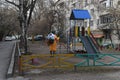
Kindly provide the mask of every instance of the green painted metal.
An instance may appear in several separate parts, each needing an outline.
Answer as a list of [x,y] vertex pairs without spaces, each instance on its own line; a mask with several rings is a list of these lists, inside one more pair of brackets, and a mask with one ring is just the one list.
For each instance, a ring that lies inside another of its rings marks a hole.
[[[117,53],[110,54],[106,53],[102,53],[100,54],[78,54],[74,55],[80,58],[82,58],[82,61],[76,64],[74,65],[78,67],[81,66],[120,66],[120,53],[115,54]],[[97,56],[97,57],[96,58],[96,56]]]

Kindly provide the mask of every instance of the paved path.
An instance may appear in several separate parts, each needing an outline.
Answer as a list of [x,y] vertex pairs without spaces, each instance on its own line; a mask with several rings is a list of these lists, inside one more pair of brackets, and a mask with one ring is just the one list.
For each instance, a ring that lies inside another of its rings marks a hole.
[[0,80],[6,80],[6,76],[7,70],[9,66],[9,62],[11,57],[12,50],[15,42],[13,41],[8,41],[4,42],[0,42]]

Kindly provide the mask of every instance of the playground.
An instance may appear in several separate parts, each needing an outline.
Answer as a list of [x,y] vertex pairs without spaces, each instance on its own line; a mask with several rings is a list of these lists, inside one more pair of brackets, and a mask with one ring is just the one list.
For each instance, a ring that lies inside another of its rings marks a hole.
[[[90,31],[90,27],[87,28],[87,31],[85,31],[84,25],[81,27],[77,27],[79,26],[77,21],[75,20],[80,20],[84,21],[84,19],[90,19],[90,15],[89,15],[88,11],[84,10],[73,10],[71,15],[70,19],[75,21],[74,23],[74,27],[73,32],[74,30],[74,35],[72,34],[68,34],[68,39],[67,43],[65,43],[59,42],[57,46],[57,52],[52,57],[50,56],[49,47],[46,42],[47,41],[35,41],[33,42],[29,41],[28,45],[28,49],[31,54],[32,55],[26,55],[22,54],[19,56],[19,60],[18,69],[19,74],[23,74],[21,75],[27,74],[26,76],[36,75],[31,73],[34,72],[38,72],[37,75],[43,75],[48,77],[42,79],[47,80],[48,80],[50,76],[54,76],[49,80],[98,80],[98,78],[102,78],[99,80],[118,80],[119,78],[119,76],[118,75],[110,77],[112,76],[109,76],[117,71],[119,71],[120,61],[120,57],[119,50],[118,51],[111,47],[103,48],[101,50],[101,47],[95,39],[93,35]],[[79,42],[75,41],[79,38],[81,41]],[[72,76],[74,76],[68,79],[67,77],[71,75]],[[63,76],[64,74],[64,78],[60,77],[60,75]],[[83,15],[87,15],[85,16],[83,18]],[[59,74],[59,78],[57,77]],[[73,27],[69,28],[72,29],[72,28]],[[70,36],[73,35],[72,37]],[[119,72],[117,73],[120,74]]]
[[[30,78],[32,80],[119,80],[120,68],[119,66],[91,66],[78,67],[78,68],[75,72],[74,69],[72,66],[68,66],[66,69],[66,67],[64,68],[58,67],[54,68],[56,67],[51,68],[46,66],[45,68],[39,68],[35,69],[35,67],[32,68],[34,69],[30,69],[25,73],[24,77],[26,78]],[[49,55],[49,48],[47,44],[45,43],[47,42],[41,41],[37,41],[33,43],[31,42],[29,42],[29,48],[30,52],[38,55],[39,54],[43,55],[43,53],[47,55],[45,56]],[[71,57],[68,59],[69,63],[74,63],[74,64],[79,62],[80,60],[79,58]],[[67,52],[67,50],[64,46],[63,44],[61,47],[61,53]],[[111,52],[115,50],[108,49],[106,49],[102,51],[109,53],[111,50]],[[37,60],[34,64],[34,66],[38,66],[37,65]],[[59,51],[59,46],[61,45],[58,45],[58,47],[57,54]],[[107,61],[109,61],[112,59],[107,58]],[[106,60],[104,59],[106,58],[102,59],[100,60]],[[117,54],[117,51],[116,52]],[[43,60],[44,62],[44,59]]]

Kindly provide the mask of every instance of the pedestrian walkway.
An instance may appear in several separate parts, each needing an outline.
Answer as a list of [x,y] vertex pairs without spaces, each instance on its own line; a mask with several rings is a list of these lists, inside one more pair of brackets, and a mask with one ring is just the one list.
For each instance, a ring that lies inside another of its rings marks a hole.
[[0,80],[6,80],[6,76],[9,65],[9,64],[11,57],[13,47],[15,42],[13,41],[7,41],[5,42],[0,42]]

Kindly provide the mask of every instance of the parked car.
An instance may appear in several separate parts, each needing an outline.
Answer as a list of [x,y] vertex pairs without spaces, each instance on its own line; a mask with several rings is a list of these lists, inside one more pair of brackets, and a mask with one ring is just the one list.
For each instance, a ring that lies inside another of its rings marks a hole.
[[12,37],[10,36],[6,36],[5,39],[5,41],[12,41]]
[[32,37],[28,37],[27,39],[31,41],[32,39]]
[[[37,35],[35,36],[34,37],[35,42],[36,41],[40,41],[43,40],[43,35]],[[28,37],[27,39],[31,41],[32,41],[32,37]]]
[[108,48],[113,45],[110,43],[104,43],[102,46],[105,48]]
[[35,41],[39,41],[43,40],[43,35],[36,35],[34,38]]

